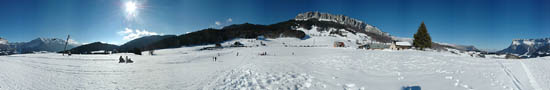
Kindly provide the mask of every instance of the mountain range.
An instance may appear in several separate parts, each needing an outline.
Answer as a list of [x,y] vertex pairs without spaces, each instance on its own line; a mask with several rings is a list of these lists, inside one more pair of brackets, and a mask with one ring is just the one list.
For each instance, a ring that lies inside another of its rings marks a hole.
[[550,38],[541,38],[539,39],[519,39],[513,40],[510,46],[509,47],[497,52],[497,53],[504,54],[513,54],[521,57],[522,58],[530,58],[537,57],[550,56]]
[[[176,48],[184,46],[191,46],[213,44],[220,43],[240,38],[245,39],[252,39],[260,37],[271,38],[279,38],[283,37],[303,39],[304,40],[313,37],[327,36],[337,41],[347,41],[346,43],[350,45],[358,45],[368,43],[383,43],[387,44],[396,41],[405,41],[412,42],[412,40],[396,38],[372,25],[366,23],[357,19],[342,15],[336,15],[327,13],[315,12],[306,12],[299,14],[293,19],[273,24],[267,25],[252,24],[248,23],[231,25],[218,29],[210,28],[176,36],[177,35],[167,35],[161,36],[157,35],[151,36],[147,36],[132,40],[120,46],[97,42],[75,47],[78,45],[72,44],[68,47],[72,53],[88,53],[92,51],[103,50],[121,52],[128,52],[136,49],[145,50],[149,50],[169,48]],[[39,38],[26,43],[12,43],[13,46],[17,47],[17,51],[24,53],[28,53],[36,51],[50,51],[55,52],[62,51],[65,41],[61,39],[49,38]],[[434,48],[439,49],[451,48],[459,50],[470,51],[480,51],[475,48],[476,47],[459,45],[434,43]],[[356,43],[351,43],[353,41]]]
[[135,39],[128,42],[120,46],[106,43],[96,42],[84,45],[83,45],[70,49],[71,53],[80,54],[86,54],[90,53],[94,51],[99,51],[104,50],[104,51],[123,52],[130,52],[136,48],[138,49],[145,50],[151,50],[146,47],[149,45],[160,40],[162,40],[168,38],[177,37],[174,35],[153,35],[151,36],[146,36]]
[[[1,39],[0,42],[0,51],[1,51],[5,54],[9,54],[26,53],[31,53],[40,51],[55,52],[62,51],[65,47],[66,41],[62,39],[54,38],[36,38],[38,39],[34,39],[28,42],[22,42],[8,43],[8,40],[5,39]],[[79,44],[73,42],[69,42],[66,48],[68,49],[70,49],[75,47],[79,45]]]

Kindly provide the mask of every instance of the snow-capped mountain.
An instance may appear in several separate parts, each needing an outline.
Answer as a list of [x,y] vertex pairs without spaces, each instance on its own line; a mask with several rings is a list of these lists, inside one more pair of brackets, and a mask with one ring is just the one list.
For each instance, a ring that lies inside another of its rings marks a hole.
[[474,46],[470,45],[460,45],[445,43],[438,43],[438,44],[452,47],[454,49],[466,51],[482,51],[478,49]]
[[10,50],[9,49],[8,41],[2,38],[0,38],[0,55],[9,55]]
[[[65,47],[66,40],[55,38],[38,38],[33,40],[32,41],[17,45],[17,50],[21,53],[30,53],[38,51],[42,51],[55,52],[62,51]],[[73,42],[69,42],[68,46],[67,44],[67,49],[70,49],[75,47],[79,45],[78,44]]]
[[519,39],[513,40],[511,45],[507,48],[500,51],[497,52],[499,53],[508,53],[517,55],[523,58],[540,57],[545,56],[549,56],[550,54],[550,38],[543,38],[539,39]]
[[8,45],[8,41],[2,38],[0,38],[0,44],[6,45],[7,43]]

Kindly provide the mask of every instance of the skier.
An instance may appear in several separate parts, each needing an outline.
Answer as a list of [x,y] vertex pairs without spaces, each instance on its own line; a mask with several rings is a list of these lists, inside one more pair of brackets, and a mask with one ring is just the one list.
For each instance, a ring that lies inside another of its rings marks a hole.
[[240,55],[239,54],[239,52],[237,52],[236,56]]
[[119,58],[119,63],[125,63],[125,61],[123,57],[121,55]]

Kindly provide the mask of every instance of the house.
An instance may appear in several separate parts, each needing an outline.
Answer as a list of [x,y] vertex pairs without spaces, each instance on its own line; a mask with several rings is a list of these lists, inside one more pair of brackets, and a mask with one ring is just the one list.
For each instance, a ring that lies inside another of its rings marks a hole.
[[334,42],[334,47],[345,47],[345,46],[344,42]]
[[413,46],[408,42],[399,42],[395,41],[390,45],[390,49],[395,50],[400,50],[409,49]]

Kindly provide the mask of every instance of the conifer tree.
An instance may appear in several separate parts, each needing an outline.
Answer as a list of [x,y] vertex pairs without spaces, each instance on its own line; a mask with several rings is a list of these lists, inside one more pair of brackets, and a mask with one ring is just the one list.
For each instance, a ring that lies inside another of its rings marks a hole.
[[424,48],[431,48],[432,44],[431,38],[424,23],[425,22],[422,22],[419,28],[418,27],[418,31],[414,34],[413,46],[417,48],[417,49],[424,50]]

